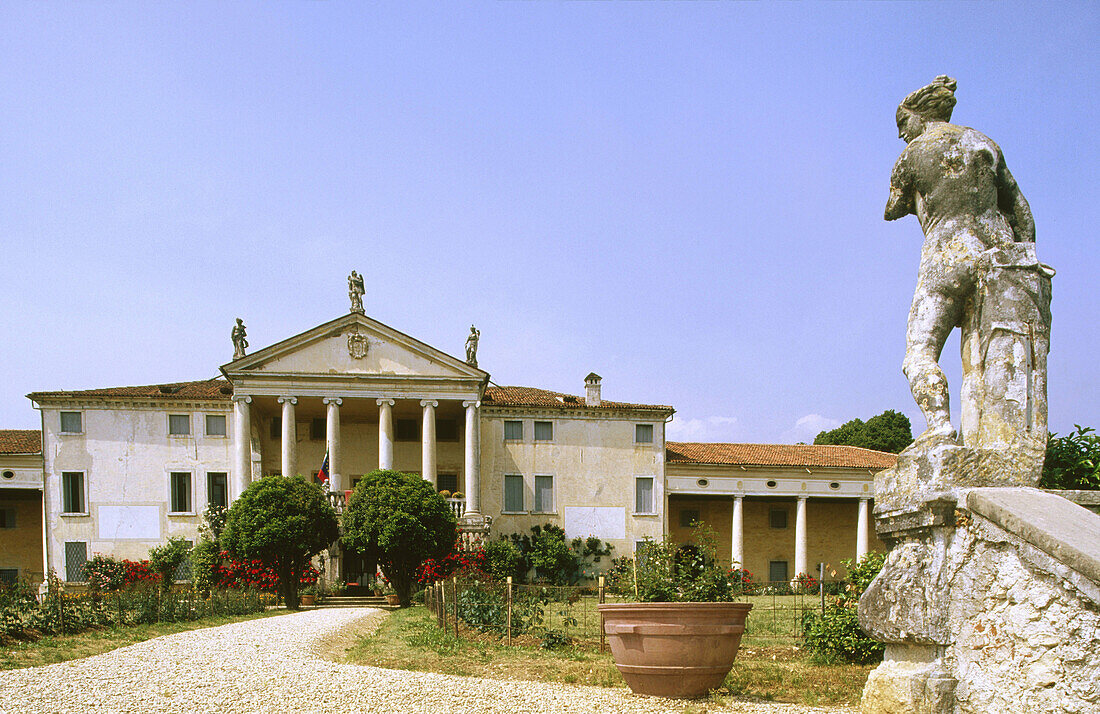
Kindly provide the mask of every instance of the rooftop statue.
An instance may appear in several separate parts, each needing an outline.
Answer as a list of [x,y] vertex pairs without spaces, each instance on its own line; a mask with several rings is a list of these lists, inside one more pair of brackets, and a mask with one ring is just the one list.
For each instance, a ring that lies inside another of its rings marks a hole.
[[955,101],[956,80],[942,76],[908,95],[897,109],[898,136],[908,144],[894,165],[885,217],[889,221],[916,214],[925,235],[916,288],[908,320],[903,370],[929,426],[916,445],[958,441],[951,423],[947,381],[938,363],[943,347],[954,326],[962,328],[962,445],[973,448],[1043,450],[1047,438],[1046,369],[1050,322],[1050,280],[1053,270],[1037,261],[1034,248],[1035,228],[1031,211],[996,143],[976,130],[950,123]]
[[245,357],[248,344],[246,337],[246,328],[241,318],[236,318],[236,323],[231,332],[231,338],[234,348],[233,360]]
[[466,361],[470,366],[477,367],[477,356],[476,356],[480,334],[473,324],[471,326],[471,331],[466,340]]
[[365,292],[364,280],[354,269],[348,279],[348,284],[349,296],[351,303],[350,312],[363,314],[364,310],[362,301],[362,297]]

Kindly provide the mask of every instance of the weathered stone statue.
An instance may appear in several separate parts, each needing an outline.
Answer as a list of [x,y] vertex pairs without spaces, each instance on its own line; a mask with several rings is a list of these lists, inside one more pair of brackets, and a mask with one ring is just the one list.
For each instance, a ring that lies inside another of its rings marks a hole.
[[364,279],[354,269],[348,279],[348,288],[351,305],[350,312],[357,313],[363,314],[365,312],[362,301],[362,297],[365,292]]
[[245,357],[248,344],[246,337],[246,328],[241,318],[236,318],[236,323],[231,332],[231,338],[234,348],[233,360]]
[[466,340],[465,348],[466,350],[466,361],[470,366],[477,367],[477,351],[480,333],[472,324],[471,331]]
[[[1051,269],[1038,262],[1034,248],[1035,229],[1031,213],[996,144],[977,131],[950,123],[956,80],[942,76],[906,97],[897,110],[898,135],[908,143],[893,170],[886,220],[916,214],[925,233],[918,283],[909,316],[904,371],[929,428],[898,457],[897,465],[875,475],[875,530],[890,549],[882,570],[859,600],[859,623],[864,630],[886,644],[885,661],[870,674],[861,703],[863,714],[983,714],[987,712],[1095,711],[1100,696],[1100,560],[1100,517],[1062,497],[1037,490],[1047,437],[1046,358],[1049,344]],[[946,338],[956,325],[962,329],[961,436],[951,426],[947,384],[938,362]]]
[[999,146],[978,131],[949,123],[955,103],[956,80],[942,76],[906,97],[896,111],[899,135],[907,144],[893,170],[885,218],[892,221],[915,213],[925,234],[916,289],[909,315],[904,371],[928,425],[915,448],[926,451],[940,444],[956,444],[957,435],[951,424],[947,381],[937,361],[951,329],[962,328],[963,377],[961,446],[983,450],[974,465],[988,471],[999,470],[1005,457],[1026,471],[1025,486],[1037,483],[1047,436],[1046,369],[1050,324],[1050,279],[1054,271],[1038,262],[1034,250],[1035,226],[1029,206],[1008,169]]

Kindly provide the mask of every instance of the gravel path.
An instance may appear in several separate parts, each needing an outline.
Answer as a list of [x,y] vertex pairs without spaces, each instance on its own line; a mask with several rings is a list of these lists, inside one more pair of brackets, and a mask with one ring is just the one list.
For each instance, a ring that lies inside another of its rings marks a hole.
[[[379,620],[379,610],[328,608],[174,634],[80,660],[39,667],[0,672],[0,712],[380,712],[466,712],[516,714],[543,712],[589,714],[596,712],[634,712],[643,713],[701,711],[706,705],[635,696],[624,690],[545,683],[489,680],[428,673],[416,673],[337,663],[320,658],[319,653],[333,648],[323,643],[352,629],[361,630]],[[789,705],[745,703],[721,709],[709,705],[708,711],[729,711],[750,714],[817,714],[854,711]]]

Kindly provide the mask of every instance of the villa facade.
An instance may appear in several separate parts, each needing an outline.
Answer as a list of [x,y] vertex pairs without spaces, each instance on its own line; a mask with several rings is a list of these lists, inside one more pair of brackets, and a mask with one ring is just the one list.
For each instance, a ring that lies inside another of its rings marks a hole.
[[[0,528],[0,537],[31,544],[0,549],[0,574],[38,579],[51,567],[70,583],[82,580],[82,565],[94,552],[136,560],[172,535],[195,541],[206,504],[228,505],[254,480],[273,473],[315,476],[327,457],[332,503],[342,509],[345,495],[366,472],[385,467],[418,474],[445,492],[464,524],[484,524],[493,534],[525,532],[533,525],[555,523],[570,536],[597,536],[614,546],[614,555],[628,554],[645,538],[685,541],[689,523],[703,520],[718,533],[721,558],[745,564],[759,579],[813,572],[822,561],[839,570],[840,561],[882,546],[868,526],[873,472],[893,464],[893,455],[847,447],[666,443],[665,426],[675,417],[672,406],[604,400],[600,376],[588,374],[580,396],[527,387],[497,386],[477,364],[476,349],[460,360],[355,311],[248,355],[241,348],[216,379],[134,387],[32,393],[28,396],[41,414],[42,432],[0,431],[0,513],[12,513],[13,527]],[[361,578],[357,561],[335,552],[331,565],[348,581]]]

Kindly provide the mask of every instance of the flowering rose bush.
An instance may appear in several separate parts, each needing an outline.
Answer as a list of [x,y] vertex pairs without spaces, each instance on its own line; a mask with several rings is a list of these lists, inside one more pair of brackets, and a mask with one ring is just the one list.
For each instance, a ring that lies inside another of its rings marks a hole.
[[417,574],[417,583],[421,585],[428,585],[455,576],[465,579],[488,579],[487,569],[488,557],[484,548],[479,546],[468,550],[463,548],[459,539],[450,553],[441,560],[427,559],[421,565]]
[[[233,589],[251,589],[265,591],[273,591],[278,588],[279,578],[274,568],[266,566],[261,560],[241,561],[233,560],[226,550],[220,553],[222,562],[215,568],[215,582],[217,587]],[[316,584],[320,572],[309,563],[299,576],[299,585],[306,586]]]

